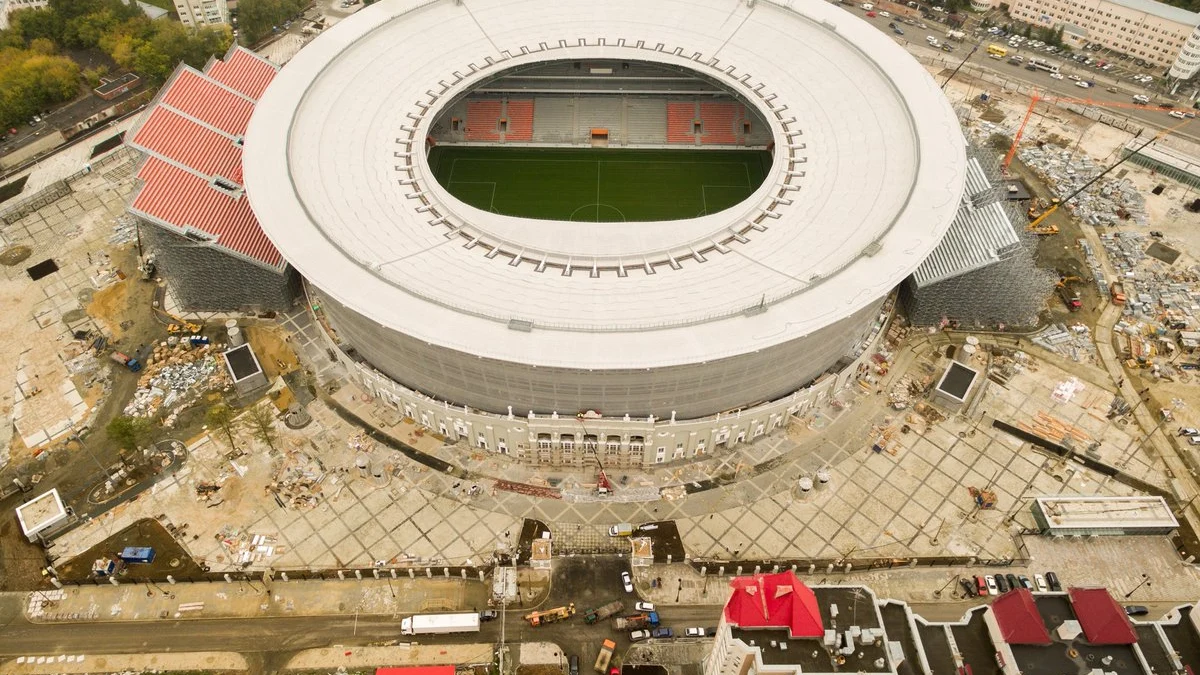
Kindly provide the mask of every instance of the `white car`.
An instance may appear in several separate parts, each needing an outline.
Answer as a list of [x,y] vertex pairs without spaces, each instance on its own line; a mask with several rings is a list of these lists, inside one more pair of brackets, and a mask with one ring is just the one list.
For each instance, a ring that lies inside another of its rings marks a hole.
[[1076,82],[1080,81],[1082,79],[1077,75],[1072,74],[1068,76],[1068,80],[1069,79]]
[[651,612],[655,611],[655,606],[653,603],[644,601],[637,601],[634,606],[636,611],[641,612]]
[[986,575],[984,578],[988,590],[988,594],[994,596],[999,595],[999,591],[994,576],[990,575]]
[[889,12],[885,11],[878,11],[878,16],[882,17],[887,18],[891,16]]
[[628,593],[634,593],[634,587],[631,578],[630,573],[624,570],[621,574],[622,583],[625,591]]
[[685,629],[684,633],[685,637],[705,637],[705,627],[690,627]]
[[1077,86],[1083,88],[1090,88],[1091,84],[1088,82],[1080,80],[1075,82],[1075,86]]
[[1034,574],[1034,580],[1036,587],[1039,592],[1048,592],[1048,586],[1044,576],[1041,574]]
[[1173,110],[1168,113],[1171,117],[1178,119],[1184,119],[1186,118],[1185,114],[1181,111],[1177,110]]
[[1050,76],[1053,79],[1060,80],[1064,79],[1064,76],[1060,73],[1051,73]]

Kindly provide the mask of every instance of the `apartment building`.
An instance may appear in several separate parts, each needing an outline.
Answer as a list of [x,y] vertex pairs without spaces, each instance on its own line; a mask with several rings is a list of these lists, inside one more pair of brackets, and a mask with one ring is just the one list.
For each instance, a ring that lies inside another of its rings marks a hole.
[[175,0],[175,6],[180,20],[185,26],[196,27],[225,24],[229,24],[229,8],[226,0]]
[[0,30],[6,30],[9,26],[9,15],[14,11],[21,9],[39,9],[48,6],[48,0],[0,0]]
[[[1085,42],[1095,42],[1114,50],[1136,56],[1161,67],[1174,66],[1189,38],[1200,24],[1200,14],[1150,0],[1013,0],[1009,13],[1015,18],[1031,24],[1045,27],[1068,26],[1067,34]],[[1200,66],[1200,35],[1195,40],[1197,65]]]

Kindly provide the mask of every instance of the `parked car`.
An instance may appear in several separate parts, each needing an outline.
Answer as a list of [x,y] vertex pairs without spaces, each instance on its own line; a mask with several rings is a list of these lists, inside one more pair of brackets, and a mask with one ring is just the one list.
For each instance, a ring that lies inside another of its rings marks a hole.
[[647,630],[635,630],[630,632],[630,642],[637,642],[651,638],[651,632]]
[[634,604],[635,610],[639,612],[651,612],[655,611],[655,607],[654,603],[643,601],[639,601]]
[[964,591],[965,597],[976,597],[976,587],[971,579],[962,578],[959,580],[960,584]]
[[1007,582],[1003,575],[998,574],[994,575],[995,583],[997,587],[998,594],[1006,593],[1009,589]]
[[985,596],[990,594],[989,587],[985,579],[980,576],[975,576],[974,579],[976,586],[978,596]]
[[1196,436],[1192,436],[1188,437],[1188,444],[1195,446],[1200,445],[1200,435]]
[[635,590],[631,578],[630,573],[626,571],[621,571],[621,578],[624,589],[627,593],[631,593]]
[[652,638],[669,638],[673,637],[673,632],[671,628],[667,627],[660,627],[658,628],[654,628],[651,632]]
[[1012,590],[1015,590],[1023,587],[1015,574],[1006,574],[1005,578],[1011,591]]
[[1051,591],[1056,592],[1060,592],[1062,589],[1061,585],[1057,576],[1052,570],[1046,573],[1045,577]]
[[866,17],[870,18],[874,18],[878,15],[873,11],[869,11],[866,13]]
[[1181,111],[1177,110],[1173,110],[1168,113],[1170,117],[1178,119],[1185,119],[1185,114]]
[[996,578],[991,575],[986,575],[984,578],[988,594],[994,596],[999,594],[999,586],[996,580]]
[[1053,79],[1060,80],[1064,79],[1064,76],[1060,73],[1051,73],[1050,76]]
[[1092,86],[1090,82],[1083,81],[1082,80],[1080,81],[1076,81],[1074,85],[1083,88],[1089,88]]
[[1039,592],[1048,592],[1048,587],[1045,577],[1041,574],[1034,574],[1034,580],[1036,585]]
[[894,34],[901,36],[905,34],[903,30],[897,27],[895,27],[891,30],[893,30]]
[[1022,587],[1028,590],[1034,590],[1035,588],[1033,583],[1028,576],[1022,575],[1018,577]]
[[569,658],[569,675],[579,675],[579,660],[577,655],[571,655]]
[[1134,605],[1129,605],[1124,608],[1127,615],[1130,616],[1142,616],[1146,615],[1150,612],[1146,606]]
[[705,633],[705,628],[701,627],[690,627],[685,629],[685,637],[704,637]]
[[479,612],[479,617],[481,621],[490,621],[498,618],[498,612],[495,610],[484,610]]

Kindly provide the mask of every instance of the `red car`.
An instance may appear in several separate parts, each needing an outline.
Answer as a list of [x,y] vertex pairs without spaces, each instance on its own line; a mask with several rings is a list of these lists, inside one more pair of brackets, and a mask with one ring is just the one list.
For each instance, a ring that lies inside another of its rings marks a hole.
[[870,11],[865,14],[869,18],[874,18],[877,16],[876,12],[872,11]]
[[986,582],[984,578],[980,576],[975,576],[974,578],[978,592],[980,597],[987,596],[989,592]]

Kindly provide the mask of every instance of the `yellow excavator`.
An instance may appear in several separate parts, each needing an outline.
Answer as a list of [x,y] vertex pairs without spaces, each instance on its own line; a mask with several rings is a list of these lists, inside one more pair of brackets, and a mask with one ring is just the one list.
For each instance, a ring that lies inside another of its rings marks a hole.
[[1060,200],[1056,200],[1047,208],[1034,218],[1032,214],[1036,210],[1035,205],[1031,205],[1029,213],[1032,219],[1026,230],[1039,235],[1056,234],[1060,229],[1055,225],[1042,223],[1045,219],[1058,210],[1063,203],[1069,202],[1113,170],[1155,142],[1181,127],[1190,122],[1190,118],[1179,124],[1163,130],[1085,183],[1069,195]]

